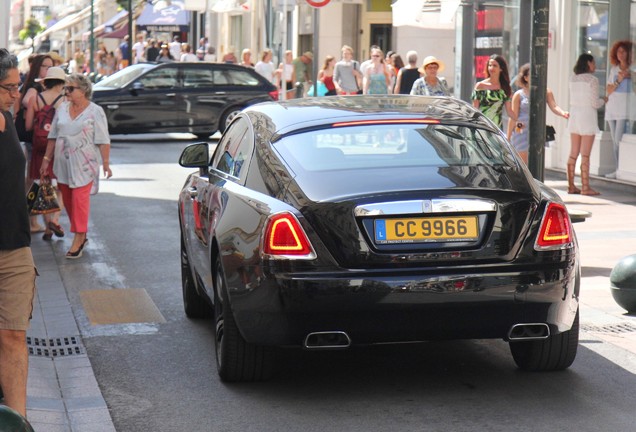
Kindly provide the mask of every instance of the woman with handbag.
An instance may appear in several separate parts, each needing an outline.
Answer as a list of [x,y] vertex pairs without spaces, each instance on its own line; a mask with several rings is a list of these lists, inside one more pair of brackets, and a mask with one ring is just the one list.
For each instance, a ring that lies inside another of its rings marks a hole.
[[[15,125],[20,141],[25,143],[25,147],[27,152],[27,161],[30,161],[30,157],[32,146],[32,133],[26,130],[26,112],[30,103],[43,88],[37,80],[45,77],[48,70],[54,63],[52,58],[47,54],[35,54],[30,60],[30,67],[25,79],[20,89],[20,95],[14,107],[15,119]],[[37,216],[30,216],[30,228],[32,233],[37,233],[46,230],[38,223]],[[39,178],[39,176],[33,177],[27,175],[27,185]],[[31,172],[31,167],[27,166],[27,174]]]
[[[528,124],[530,115],[529,111],[530,103],[530,64],[528,63],[521,66],[517,79],[517,83],[520,88],[513,94],[512,101],[512,109],[518,118],[516,122],[511,119],[508,120],[507,137],[517,151],[522,160],[527,164],[528,162],[529,140]],[[546,94],[546,103],[553,113],[567,119],[569,118],[569,113],[563,110],[557,105],[552,91],[548,88]]]
[[[42,79],[35,80],[43,83],[45,90],[39,93],[36,98],[31,99],[27,109],[26,120],[26,129],[33,132],[31,158],[29,174],[31,178],[41,178],[40,170],[48,143],[48,135],[55,112],[63,101],[63,91],[66,75],[63,69],[59,67],[52,67],[47,70],[46,76]],[[57,237],[63,237],[65,233],[59,223],[60,211],[44,214],[45,228],[43,240],[47,241],[51,240],[54,233]],[[57,181],[50,165],[48,171],[42,180],[50,181],[53,187],[57,187]],[[58,193],[58,204],[62,207],[62,198]]]
[[48,138],[48,143],[40,173],[45,174],[54,155],[53,171],[58,180],[58,185],[63,197],[71,224],[71,230],[74,234],[72,245],[66,255],[68,259],[80,258],[87,241],[87,234],[90,204],[90,194],[97,191],[100,163],[103,167],[104,174],[108,179],[113,175],[109,165],[110,141],[106,116],[102,108],[90,100],[92,93],[92,84],[85,75],[73,74],[66,78],[65,93],[67,101],[60,106],[55,115]]

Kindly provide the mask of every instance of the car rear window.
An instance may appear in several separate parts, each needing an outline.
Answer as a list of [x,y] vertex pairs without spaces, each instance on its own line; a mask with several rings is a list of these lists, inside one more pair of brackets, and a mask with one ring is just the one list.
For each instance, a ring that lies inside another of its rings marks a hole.
[[500,135],[487,130],[470,126],[437,124],[420,125],[406,124],[370,125],[341,127],[308,131],[287,136],[274,144],[276,149],[294,170],[321,171],[336,169],[358,169],[423,166],[428,167],[466,166],[488,165],[493,166],[510,165],[514,159],[508,146]]

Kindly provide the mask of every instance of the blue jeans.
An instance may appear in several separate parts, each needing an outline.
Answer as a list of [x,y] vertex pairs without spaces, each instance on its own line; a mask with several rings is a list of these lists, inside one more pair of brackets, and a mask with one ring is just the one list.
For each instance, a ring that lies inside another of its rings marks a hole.
[[619,149],[620,143],[626,127],[627,123],[627,119],[622,119],[618,120],[607,120],[610,128],[610,132],[613,144],[614,153],[616,165],[616,170],[618,167]]

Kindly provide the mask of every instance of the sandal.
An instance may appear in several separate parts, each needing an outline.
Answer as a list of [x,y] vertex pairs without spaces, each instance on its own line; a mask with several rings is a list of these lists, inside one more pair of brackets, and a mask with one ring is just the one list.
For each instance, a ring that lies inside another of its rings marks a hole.
[[43,235],[42,238],[45,241],[51,241],[52,239],[53,234],[52,232],[47,230]]
[[80,246],[78,250],[74,252],[72,252],[69,250],[66,254],[66,258],[69,259],[77,259],[81,257],[82,255],[84,246],[87,244],[88,240],[87,237]]
[[60,225],[55,223],[51,220],[48,224],[48,228],[58,237],[64,237],[65,233],[63,229]]
[[595,196],[600,195],[600,192],[590,188],[586,188],[588,189],[583,189],[581,193],[582,195],[591,196]]

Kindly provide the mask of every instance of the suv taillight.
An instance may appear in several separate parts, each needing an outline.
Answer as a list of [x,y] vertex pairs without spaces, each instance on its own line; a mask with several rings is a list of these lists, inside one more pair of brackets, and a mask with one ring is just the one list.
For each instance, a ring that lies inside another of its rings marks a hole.
[[535,243],[535,250],[558,249],[572,242],[572,231],[571,222],[567,210],[564,205],[557,203],[549,203],[544,213],[539,234]]
[[271,96],[270,97],[275,101],[278,101],[279,97],[279,93],[278,90],[274,90],[267,93]]
[[275,257],[286,257],[299,259],[311,259],[315,258],[315,254],[309,240],[300,224],[294,215],[288,212],[283,212],[271,216],[268,220],[264,231],[263,246],[263,253]]

